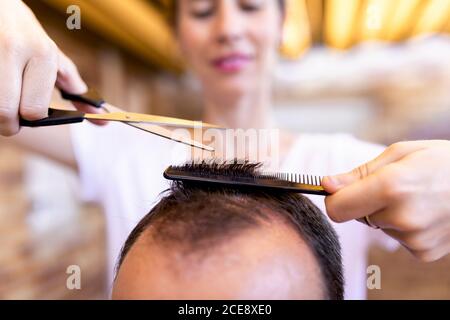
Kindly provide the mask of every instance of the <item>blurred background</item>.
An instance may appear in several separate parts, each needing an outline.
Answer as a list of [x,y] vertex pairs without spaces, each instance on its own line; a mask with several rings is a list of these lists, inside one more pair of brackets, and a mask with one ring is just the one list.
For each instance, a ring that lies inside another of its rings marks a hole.
[[[450,139],[450,0],[289,0],[279,67],[275,75],[275,111],[279,126],[301,132],[348,132],[364,139],[385,144],[408,139]],[[81,203],[77,196],[77,180],[73,172],[9,146],[5,140],[0,140],[0,149],[0,298],[51,299],[94,299],[107,298],[104,222],[101,210],[93,204]],[[170,31],[165,21],[164,1],[138,0],[27,0],[29,5],[50,35],[65,53],[74,60],[87,83],[98,89],[108,101],[132,111],[198,119],[201,108],[197,83],[184,71]],[[368,291],[370,299],[408,299],[433,298],[450,299],[450,257],[428,264],[417,262],[403,249],[391,253],[374,247],[370,254],[370,263],[380,265],[382,272],[382,289]],[[82,290],[66,290],[66,267],[78,264],[82,270]],[[81,8],[81,30],[67,30],[67,7],[74,4]],[[55,94],[55,104],[62,103]]]

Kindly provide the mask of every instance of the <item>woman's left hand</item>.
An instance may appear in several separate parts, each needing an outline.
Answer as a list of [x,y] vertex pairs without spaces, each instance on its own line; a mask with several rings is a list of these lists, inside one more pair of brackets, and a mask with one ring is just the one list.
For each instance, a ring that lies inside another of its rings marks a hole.
[[345,174],[324,178],[322,185],[331,195],[326,198],[327,213],[333,221],[340,222],[356,219],[372,226],[381,228],[388,235],[396,239],[414,255],[424,261],[434,261],[450,253],[450,141],[437,141],[424,141],[402,142],[391,145],[377,158]]

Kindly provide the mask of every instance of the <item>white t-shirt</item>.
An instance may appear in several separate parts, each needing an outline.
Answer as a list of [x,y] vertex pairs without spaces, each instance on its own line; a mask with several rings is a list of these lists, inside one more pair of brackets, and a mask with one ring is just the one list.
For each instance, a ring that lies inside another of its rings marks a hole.
[[[162,174],[167,165],[184,163],[189,157],[188,147],[119,123],[111,123],[104,127],[100,127],[87,123],[71,125],[72,141],[79,168],[82,196],[83,200],[99,202],[106,212],[108,256],[108,280],[112,281],[114,269],[120,250],[128,235],[141,218],[157,203],[161,192],[169,188],[169,182],[164,179]],[[279,169],[286,172],[296,172],[322,176],[345,172],[375,157],[383,151],[384,147],[360,141],[347,134],[320,135],[316,134],[301,134]],[[345,299],[366,299],[366,264],[368,248],[373,238],[387,246],[393,244],[378,230],[373,230],[355,220],[341,224],[333,224],[340,238],[343,253],[346,287]],[[324,198],[319,196],[308,196],[325,213]]]

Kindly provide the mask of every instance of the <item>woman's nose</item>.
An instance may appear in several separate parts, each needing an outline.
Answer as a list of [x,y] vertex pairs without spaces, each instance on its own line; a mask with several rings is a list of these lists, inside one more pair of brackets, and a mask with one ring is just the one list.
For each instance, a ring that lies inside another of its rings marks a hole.
[[222,1],[223,4],[221,5],[217,17],[216,26],[216,38],[219,43],[233,42],[240,39],[243,34],[243,25],[239,10],[233,7],[232,2],[234,1]]

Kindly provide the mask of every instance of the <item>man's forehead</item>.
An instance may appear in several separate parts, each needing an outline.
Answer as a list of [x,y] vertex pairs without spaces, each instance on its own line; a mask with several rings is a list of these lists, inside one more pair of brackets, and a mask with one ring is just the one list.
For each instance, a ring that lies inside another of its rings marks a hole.
[[[209,221],[216,218],[208,213],[206,217],[208,221],[204,226],[199,226],[204,222],[201,213],[189,213],[189,218],[183,217],[177,218],[176,214],[185,215],[181,211],[167,216],[168,212],[160,212],[160,217],[149,222],[126,256],[125,260],[133,259],[134,268],[146,269],[151,265],[154,271],[157,263],[163,270],[178,276],[199,276],[221,268],[237,268],[241,269],[250,266],[254,266],[266,257],[270,259],[290,260],[302,264],[317,264],[315,259],[304,259],[305,255],[312,256],[311,249],[302,238],[298,230],[287,217],[288,212],[282,212],[269,203],[261,203],[252,198],[236,196],[226,197],[229,201],[225,204],[232,206],[235,201],[239,202],[244,201],[245,205],[234,212],[228,208],[224,217],[237,218],[229,214],[233,212],[238,216],[249,216],[251,222],[241,227],[235,224],[226,226],[227,221],[218,224],[214,223],[213,230],[203,230],[209,228]],[[203,237],[195,236],[196,241],[193,241],[193,233],[206,233]],[[201,237],[203,241],[196,239]],[[184,234],[188,237],[180,236]]]
[[[308,286],[308,290],[322,290],[320,271],[316,261],[310,249],[292,230],[282,224],[270,225],[246,231],[206,254],[200,255],[185,255],[175,244],[174,247],[162,247],[151,241],[139,239],[130,252],[122,267],[129,284],[134,283],[139,286],[146,286],[157,292],[169,288],[173,291],[184,290],[203,292],[217,288],[228,289],[243,296],[254,297],[258,290],[271,290],[275,296],[295,292],[300,287]],[[139,279],[142,275],[146,275],[144,279]]]

